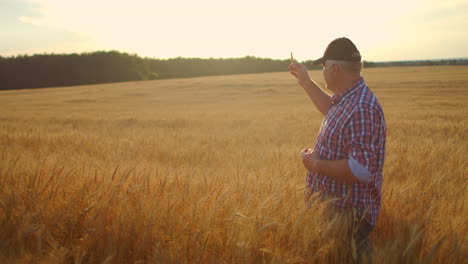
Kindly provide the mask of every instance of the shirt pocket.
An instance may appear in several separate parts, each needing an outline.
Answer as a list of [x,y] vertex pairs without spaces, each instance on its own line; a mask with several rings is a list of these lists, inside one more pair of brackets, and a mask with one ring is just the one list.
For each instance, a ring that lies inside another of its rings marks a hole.
[[346,159],[347,155],[345,148],[344,139],[344,124],[341,122],[329,122],[326,127],[326,133],[323,134],[323,145],[322,143],[323,148],[322,153],[324,154],[322,158],[329,160]]
[[340,143],[341,139],[341,129],[340,124],[333,120],[328,120],[325,125],[324,128],[324,133],[322,134],[323,138],[324,145],[332,150],[336,149]]

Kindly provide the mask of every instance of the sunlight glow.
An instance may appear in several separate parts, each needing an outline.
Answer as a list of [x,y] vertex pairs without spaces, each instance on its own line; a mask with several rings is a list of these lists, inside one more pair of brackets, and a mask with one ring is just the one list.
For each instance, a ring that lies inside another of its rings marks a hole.
[[[20,22],[44,28],[59,29],[82,36],[84,49],[105,50],[112,49],[134,53],[144,56],[164,58],[181,56],[186,57],[239,57],[247,55],[276,58],[287,58],[290,50],[294,51],[299,60],[311,59],[321,56],[327,44],[336,37],[346,36],[352,39],[361,51],[363,58],[368,60],[417,59],[425,54],[417,53],[419,34],[430,35],[429,31],[435,27],[441,28],[434,37],[462,39],[465,44],[468,40],[463,30],[467,26],[466,15],[460,14],[452,16],[451,20],[444,20],[445,25],[424,16],[440,10],[450,11],[455,7],[468,7],[467,1],[447,1],[399,0],[382,3],[373,0],[333,2],[299,0],[289,3],[282,1],[259,1],[239,0],[234,2],[208,0],[190,1],[177,0],[169,1],[136,0],[132,1],[92,0],[73,1],[61,0],[23,0],[24,2],[39,5],[38,14],[33,16],[23,15],[17,18]],[[460,31],[443,31],[454,23],[460,26]],[[81,52],[75,49],[80,43],[69,43],[69,51]],[[430,52],[437,44],[424,46]],[[422,19],[422,22],[414,23],[414,19]],[[64,45],[61,50],[68,50]]]

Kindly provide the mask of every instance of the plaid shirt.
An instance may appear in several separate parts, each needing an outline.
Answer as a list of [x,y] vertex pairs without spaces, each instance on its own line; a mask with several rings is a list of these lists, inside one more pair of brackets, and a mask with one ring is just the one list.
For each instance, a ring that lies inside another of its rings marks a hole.
[[342,210],[348,208],[356,208],[360,217],[366,212],[365,218],[372,226],[376,225],[381,199],[381,188],[383,177],[383,169],[385,154],[386,128],[383,110],[376,97],[369,89],[362,77],[354,86],[341,95],[333,95],[332,100],[332,105],[323,120],[313,149],[320,154],[321,159],[330,160],[337,160],[353,158],[357,161],[373,175],[369,183],[360,182],[349,185],[338,181],[331,177],[318,173],[312,173],[308,171],[306,179],[309,195],[319,191],[319,197],[330,197],[338,198],[334,203],[335,207]]

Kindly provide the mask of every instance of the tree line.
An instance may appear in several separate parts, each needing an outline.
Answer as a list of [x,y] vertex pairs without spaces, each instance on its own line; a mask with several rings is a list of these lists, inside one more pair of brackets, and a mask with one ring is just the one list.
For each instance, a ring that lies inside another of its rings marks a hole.
[[62,55],[52,54],[44,54],[28,56],[24,55],[20,56],[5,58],[0,58],[0,89],[15,89],[47,87],[88,84],[142,80],[152,78],[152,73],[149,64],[146,60],[134,55],[113,51],[109,52],[100,52]]
[[[98,52],[75,54],[47,54],[23,55],[8,57],[0,57],[0,90],[65,86],[129,81],[192,77],[200,76],[287,71],[290,60],[277,60],[248,56],[240,58],[212,58],[208,59],[194,58],[180,58],[164,59],[142,58],[134,54],[123,53],[116,51],[98,51]],[[468,65],[468,60],[459,60],[424,61],[410,62],[386,62],[380,63],[364,62],[364,67],[400,66],[425,65],[439,65],[443,64],[458,65]],[[305,61],[304,64],[310,69],[319,69],[319,66],[313,66],[311,61]]]
[[240,58],[219,59],[181,58],[164,59],[142,58],[134,54],[122,53],[115,51],[101,51],[92,53],[70,54],[49,54],[23,55],[11,57],[0,57],[0,90],[65,86],[129,81],[192,77],[200,76],[268,72],[284,71],[288,69],[289,60],[278,60],[258,58],[251,56]]

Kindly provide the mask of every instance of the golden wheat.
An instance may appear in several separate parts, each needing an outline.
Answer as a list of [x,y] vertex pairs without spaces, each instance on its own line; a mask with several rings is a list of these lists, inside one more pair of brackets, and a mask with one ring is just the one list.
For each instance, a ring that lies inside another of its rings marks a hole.
[[[13,263],[346,263],[353,256],[343,236],[344,219],[327,217],[324,202],[307,208],[304,202],[305,171],[299,157],[299,150],[312,146],[322,118],[294,79],[285,72],[122,83],[74,87],[0,92],[0,262]],[[387,120],[388,134],[381,214],[372,238],[374,263],[427,263],[431,262],[460,263],[467,259],[467,202],[468,112],[468,67],[407,67],[365,69],[364,76],[383,106]],[[323,80],[319,71],[310,73],[317,80]]]

